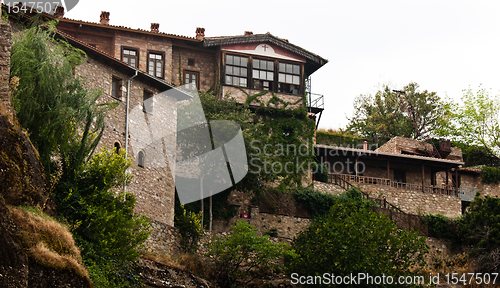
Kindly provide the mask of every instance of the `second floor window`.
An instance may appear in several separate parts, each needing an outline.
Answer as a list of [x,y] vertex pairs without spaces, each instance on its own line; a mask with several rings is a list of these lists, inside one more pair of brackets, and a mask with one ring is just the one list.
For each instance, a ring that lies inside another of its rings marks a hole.
[[143,93],[143,111],[149,113],[153,113],[154,102],[153,101],[153,93],[147,90],[144,90]]
[[124,48],[122,52],[122,61],[133,67],[137,67],[138,65],[138,51],[134,49]]
[[154,76],[159,78],[163,78],[163,56],[162,54],[154,53],[149,53],[148,60],[148,73]]
[[240,56],[232,55],[226,55],[226,57],[225,84],[230,85],[244,87],[248,87],[247,81],[248,73],[248,58]]
[[118,78],[113,76],[112,79],[112,83],[111,96],[117,99],[121,100],[121,79]]
[[298,65],[279,62],[278,87],[278,92],[281,92],[295,94],[299,94],[300,82],[300,66]]
[[253,89],[262,90],[274,90],[274,62],[272,61],[261,60],[257,59],[253,59],[252,75]]
[[197,90],[199,89],[198,85],[199,75],[197,72],[189,71],[185,71],[184,77],[185,81],[184,85],[185,84],[189,84],[187,85],[187,89],[192,90]]

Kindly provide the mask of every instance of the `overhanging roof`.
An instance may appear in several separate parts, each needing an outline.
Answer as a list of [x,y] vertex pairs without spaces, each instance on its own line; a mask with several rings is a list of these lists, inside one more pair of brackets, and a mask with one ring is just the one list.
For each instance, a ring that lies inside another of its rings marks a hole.
[[269,33],[263,34],[242,35],[232,36],[210,37],[205,37],[203,44],[204,47],[209,47],[233,44],[251,43],[255,43],[268,42],[301,56],[308,60],[309,64],[314,64],[309,69],[308,74],[311,74],[329,61],[320,56],[302,48],[296,45],[289,43],[288,40],[282,39],[273,35]]
[[344,154],[353,153],[350,155],[354,155],[358,154],[358,156],[374,157],[381,156],[389,158],[396,158],[400,160],[420,161],[431,162],[435,164],[446,164],[454,166],[458,166],[466,164],[465,162],[454,160],[435,158],[422,156],[402,154],[398,154],[383,152],[378,152],[370,150],[359,149],[347,147],[332,146],[320,144],[316,144],[315,147],[321,149],[326,149],[347,152]]

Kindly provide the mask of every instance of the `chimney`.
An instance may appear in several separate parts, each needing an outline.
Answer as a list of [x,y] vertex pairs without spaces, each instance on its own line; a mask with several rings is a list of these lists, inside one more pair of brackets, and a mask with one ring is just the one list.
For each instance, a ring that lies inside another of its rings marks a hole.
[[110,12],[102,11],[100,17],[100,24],[107,25],[109,25],[109,20]]
[[202,41],[204,40],[205,34],[205,28],[197,27],[196,30],[196,39]]
[[253,32],[251,31],[245,31],[244,34],[246,36],[253,35]]
[[55,8],[54,17],[57,18],[63,18],[64,16],[65,10],[64,12],[64,7],[60,6],[58,6]]
[[366,150],[368,150],[368,142],[366,141],[364,141],[363,145],[363,149]]
[[159,32],[159,23],[151,23],[151,32]]

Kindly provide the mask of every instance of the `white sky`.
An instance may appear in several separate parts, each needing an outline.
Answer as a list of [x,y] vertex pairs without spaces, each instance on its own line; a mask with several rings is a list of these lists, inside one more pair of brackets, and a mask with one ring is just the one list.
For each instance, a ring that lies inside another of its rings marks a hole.
[[360,94],[374,94],[383,83],[392,83],[396,89],[401,89],[410,82],[417,82],[422,90],[436,91],[442,98],[447,96],[459,100],[463,90],[471,86],[475,91],[480,84],[496,95],[500,89],[500,1],[462,1],[456,0],[440,1],[368,0],[314,1],[278,0],[228,1],[197,1],[193,0],[179,1],[112,1],[80,0],[78,5],[64,16],[73,19],[98,22],[101,10],[110,12],[110,24],[150,30],[150,22],[160,23],[160,32],[194,37],[196,27],[205,27],[205,37],[218,36],[241,35],[245,31],[252,31],[256,34],[269,32],[329,60],[327,64],[312,75],[312,92],[325,95],[325,109],[321,118],[320,128],[344,128],[352,114],[353,99]]

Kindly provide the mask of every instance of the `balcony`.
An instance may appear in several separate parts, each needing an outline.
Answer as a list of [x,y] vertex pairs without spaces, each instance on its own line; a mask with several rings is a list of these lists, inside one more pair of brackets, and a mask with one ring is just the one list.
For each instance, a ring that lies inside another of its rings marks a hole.
[[[444,185],[446,184],[431,186],[423,186],[420,184],[415,184],[400,182],[396,182],[390,179],[373,177],[351,175],[345,174],[338,174],[330,173],[328,181],[333,184],[341,185],[346,182],[352,184],[368,184],[389,186],[395,188],[421,192],[426,193],[449,195],[459,197],[463,200],[468,201],[472,201],[477,191],[477,187],[460,186],[458,195],[454,185]],[[347,189],[349,187],[343,187]]]
[[307,107],[309,112],[316,114],[321,113],[324,109],[324,96],[320,94],[313,93],[307,92],[305,98],[306,96]]

